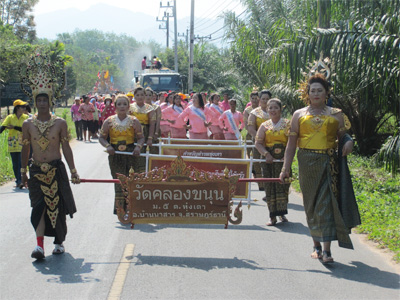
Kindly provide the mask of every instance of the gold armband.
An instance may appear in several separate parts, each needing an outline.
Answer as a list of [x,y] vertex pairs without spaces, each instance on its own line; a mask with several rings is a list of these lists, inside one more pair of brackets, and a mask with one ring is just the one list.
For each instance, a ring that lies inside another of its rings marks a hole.
[[347,130],[346,127],[341,127],[341,129],[340,127],[338,131],[340,132],[343,132]]
[[27,170],[26,168],[21,168],[20,171],[21,174],[26,174]]
[[255,125],[254,122],[250,121],[248,121],[248,125],[252,125],[250,126]]
[[110,146],[112,146],[108,143],[103,147],[108,148]]
[[71,174],[76,174],[77,172],[76,168],[74,168],[70,170]]
[[141,150],[143,146],[144,145],[137,144],[136,146],[140,148]]
[[286,172],[286,168],[284,167],[282,167],[281,171],[282,173]]
[[289,136],[298,136],[298,133],[293,131],[289,133]]
[[30,140],[26,139],[22,139],[24,140],[20,141],[20,144],[24,146],[27,145],[29,145],[31,143]]
[[147,138],[152,140],[153,138],[154,137],[149,137]]
[[261,142],[265,140],[262,138],[258,138],[257,136],[256,141],[261,141]]
[[265,156],[270,152],[266,151],[265,151],[263,155],[264,156]]
[[62,142],[60,143],[69,142],[69,140],[68,136],[64,136],[66,137],[62,137],[60,141]]

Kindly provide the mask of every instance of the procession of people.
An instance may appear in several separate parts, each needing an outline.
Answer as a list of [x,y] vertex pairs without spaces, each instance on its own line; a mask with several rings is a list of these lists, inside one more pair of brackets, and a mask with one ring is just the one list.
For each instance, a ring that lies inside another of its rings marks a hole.
[[[107,150],[111,175],[115,180],[118,174],[129,176],[130,170],[139,173],[146,172],[146,160],[143,154],[148,146],[152,154],[158,154],[158,148],[152,145],[162,142],[161,138],[172,138],[198,140],[242,140],[249,147],[248,158],[255,159],[252,172],[255,178],[279,178],[280,182],[258,182],[259,190],[265,191],[265,200],[269,211],[267,226],[275,226],[278,221],[287,222],[291,167],[296,150],[299,164],[299,177],[307,220],[313,242],[312,258],[319,259],[324,263],[332,263],[331,241],[338,240],[340,247],[353,248],[349,235],[351,229],[361,223],[356,204],[350,211],[342,212],[344,201],[355,201],[349,174],[339,173],[338,168],[342,158],[352,152],[353,141],[346,129],[342,110],[325,105],[329,94],[329,83],[321,73],[310,77],[307,86],[307,106],[294,112],[290,121],[282,116],[284,107],[280,99],[273,98],[270,90],[252,91],[243,113],[237,109],[239,102],[224,92],[222,99],[218,93],[212,93],[207,103],[207,92],[198,92],[187,95],[176,92],[156,92],[151,89],[138,86],[132,91],[104,95],[88,94],[75,98],[70,110],[78,141],[91,142],[95,139]],[[9,151],[11,155],[17,188],[28,188],[32,207],[31,221],[37,236],[37,245],[30,256],[36,259],[44,258],[44,236],[54,236],[54,254],[64,253],[65,249],[63,243],[67,233],[66,215],[72,216],[76,211],[75,203],[61,156],[61,149],[70,170],[72,183],[80,183],[69,141],[67,122],[51,113],[55,92],[52,83],[57,81],[56,74],[43,69],[43,65],[36,64],[37,59],[29,61],[28,68],[42,75],[38,81],[33,72],[21,79],[32,88],[31,98],[37,113],[29,118],[27,110],[28,103],[19,99],[14,101],[14,112],[1,124],[1,132],[8,130]],[[122,187],[115,183],[114,213],[126,205]],[[345,190],[350,199],[344,199],[341,190]],[[126,152],[130,155],[121,155],[117,152]],[[45,63],[47,57],[40,57]]]

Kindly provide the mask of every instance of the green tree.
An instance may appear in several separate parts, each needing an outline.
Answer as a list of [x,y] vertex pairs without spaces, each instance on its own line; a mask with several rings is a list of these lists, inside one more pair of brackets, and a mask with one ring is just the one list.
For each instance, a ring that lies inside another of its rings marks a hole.
[[[278,95],[282,92],[294,95],[299,82],[304,79],[303,74],[307,73],[310,65],[322,56],[329,57],[332,74],[331,81],[333,88],[332,98],[335,106],[341,108],[348,115],[352,125],[352,130],[357,140],[359,151],[363,154],[371,154],[380,148],[383,138],[378,133],[380,127],[393,115],[399,121],[399,83],[400,7],[399,0],[372,1],[350,0],[346,1],[330,0],[326,8],[331,28],[326,29],[318,28],[318,1],[275,1],[271,0],[251,1],[244,1],[248,9],[249,17],[244,22],[234,16],[227,16],[226,21],[230,26],[227,36],[233,39],[231,50],[234,62],[238,69],[249,74],[256,84],[266,84],[274,88]],[[296,108],[297,104],[288,107]]]
[[17,36],[21,38],[26,39],[30,42],[34,41],[36,37],[36,32],[35,27],[34,16],[30,14],[32,12],[33,8],[40,0],[0,0],[0,17],[3,24],[12,26],[14,32]]
[[19,80],[18,66],[19,66],[23,58],[33,51],[34,47],[29,43],[21,39],[15,35],[12,25],[3,25],[0,20],[0,79],[6,82],[18,82]]

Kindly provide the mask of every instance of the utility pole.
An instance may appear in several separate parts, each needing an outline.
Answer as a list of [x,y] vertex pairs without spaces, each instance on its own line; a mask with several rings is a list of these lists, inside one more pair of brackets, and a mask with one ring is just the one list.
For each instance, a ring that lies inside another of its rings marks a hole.
[[174,24],[174,44],[175,56],[174,60],[175,72],[178,72],[178,48],[177,50],[178,44],[178,40],[177,33],[178,35],[177,28],[177,13],[176,4],[176,0],[174,0],[173,10]]
[[184,37],[185,38],[185,42],[187,49],[189,46],[189,40],[188,42],[189,34],[189,28],[188,30],[187,28],[186,33],[180,33],[182,34],[178,33],[179,38],[180,37]]
[[206,39],[211,39],[211,35],[205,36],[200,36],[198,35],[193,38],[196,39],[203,41],[202,42]]
[[159,22],[164,22],[164,26],[166,27],[164,27],[161,25],[159,25],[159,29],[163,29],[161,30],[167,29],[167,38],[166,45],[168,49],[168,31],[166,22],[167,22],[164,18],[164,17],[161,19],[160,20],[157,16],[156,21]]
[[[176,0],[173,0],[173,4],[171,7],[170,2],[167,2],[167,5],[163,5],[161,0],[160,3],[160,8],[165,8],[164,15],[161,21],[157,17],[157,21],[160,21],[166,22],[165,27],[166,28],[161,28],[161,26],[158,28],[162,29],[166,29],[167,30],[166,37],[166,47],[169,48],[169,18],[172,17],[174,18],[174,50],[175,54],[174,63],[174,68],[176,72],[178,72],[178,68],[177,45],[178,44],[177,39],[177,34],[178,36],[177,29],[177,19]],[[172,8],[172,14],[170,10],[170,9]]]
[[190,48],[189,65],[189,69],[188,88],[189,92],[191,92],[193,89],[193,62],[194,42],[194,0],[191,0],[191,9],[190,28]]

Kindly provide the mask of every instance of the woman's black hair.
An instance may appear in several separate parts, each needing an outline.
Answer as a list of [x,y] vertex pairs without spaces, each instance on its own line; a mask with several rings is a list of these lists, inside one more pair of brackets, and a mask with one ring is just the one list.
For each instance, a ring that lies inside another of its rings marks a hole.
[[170,92],[167,94],[167,98],[166,96],[164,102],[166,103],[170,103],[168,101],[168,98],[172,95],[177,94],[174,92]]
[[26,106],[24,105],[18,105],[14,107],[13,110],[13,114],[16,114],[19,107],[20,109],[21,107],[23,108]]
[[199,105],[203,110],[205,105],[204,102],[204,101],[201,94],[199,93],[194,94],[197,95],[199,100]]
[[268,90],[264,89],[266,90],[262,90],[260,93],[259,97],[262,98],[260,97],[264,94],[268,94],[271,99],[272,97],[272,93]]

